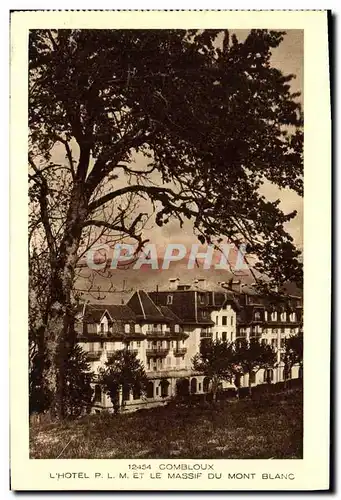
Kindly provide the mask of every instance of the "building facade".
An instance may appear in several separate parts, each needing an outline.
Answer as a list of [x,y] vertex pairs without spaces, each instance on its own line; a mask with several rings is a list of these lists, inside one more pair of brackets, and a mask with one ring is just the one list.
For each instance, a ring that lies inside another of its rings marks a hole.
[[[300,330],[302,323],[302,310],[300,298],[292,297],[283,304],[271,304],[251,291],[231,289],[207,290],[203,282],[197,281],[192,284],[181,284],[176,280],[171,280],[169,290],[152,292],[136,291],[125,305],[100,305],[88,304],[84,305],[77,316],[76,328],[79,343],[87,355],[94,377],[94,412],[112,408],[112,403],[96,381],[98,370],[105,365],[115,351],[125,348],[134,352],[143,365],[149,380],[146,393],[142,395],[133,391],[123,396],[126,410],[133,410],[146,404],[150,406],[164,404],[180,390],[193,394],[207,393],[210,389],[210,379],[194,371],[192,365],[192,358],[199,352],[201,343],[211,339],[232,342],[239,338],[250,338],[255,337],[273,346],[277,353],[278,366],[270,371],[260,370],[254,377],[252,384],[282,381],[284,368],[281,364],[281,354],[285,339]],[[248,376],[240,378],[240,386],[248,385]],[[223,388],[236,388],[232,382],[223,382]],[[298,368],[294,367],[291,378],[299,377]]]

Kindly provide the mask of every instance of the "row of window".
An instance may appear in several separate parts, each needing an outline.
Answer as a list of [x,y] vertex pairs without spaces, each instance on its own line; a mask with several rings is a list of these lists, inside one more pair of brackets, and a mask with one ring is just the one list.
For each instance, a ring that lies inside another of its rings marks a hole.
[[[172,359],[169,357],[165,358],[148,358],[147,361],[147,367],[148,371],[159,371],[165,369],[171,369],[172,365]],[[175,360],[175,367],[179,367],[182,363],[181,362],[185,360],[184,356],[180,357],[176,357]]]
[[[147,329],[146,331],[148,335],[148,333],[159,332],[163,331],[165,333],[170,332],[169,326],[168,325],[160,324],[154,324],[152,325],[147,325]],[[100,333],[106,333],[110,330],[107,321],[102,321],[100,324]],[[140,324],[136,324],[135,323],[134,328],[135,333],[142,333],[142,326],[144,326]],[[129,334],[131,330],[130,325],[128,323],[124,325],[124,329],[125,333]],[[180,329],[180,327],[177,323],[175,326],[174,324],[174,329],[175,333],[179,333]]]
[[[221,340],[224,342],[229,341],[231,340],[230,335],[228,338],[228,333],[226,332],[222,332],[221,335]],[[220,337],[220,335],[217,331],[216,333],[216,339],[217,341]]]
[[[281,322],[287,321],[287,317],[289,317],[289,321],[294,323],[297,319],[296,312],[292,312],[287,315],[287,313],[283,312],[279,314],[275,311],[268,313],[268,311],[264,311],[264,320],[267,321],[270,319],[272,321],[277,321],[278,317],[279,317]],[[254,314],[254,319],[257,320],[261,320],[261,312],[259,311],[255,311]]]
[[[232,316],[231,315],[230,320],[228,323],[228,316],[222,316],[221,319],[222,321],[221,326],[226,326],[230,323],[231,326],[235,325],[234,324],[234,317]],[[216,316],[215,322],[216,326],[219,326],[219,316]]]
[[[185,340],[179,341],[164,341],[160,340],[158,341],[148,341],[147,348],[149,349],[160,348],[171,349],[180,348],[185,346]],[[120,347],[116,346],[115,343],[105,343],[108,350],[122,349],[127,346],[130,349],[139,349],[141,346],[141,341],[129,341],[124,344],[120,344]],[[88,350],[92,352],[98,350],[98,346],[103,349],[104,345],[104,342],[97,343],[93,342],[88,342]]]
[[[263,328],[259,326],[251,328],[251,332],[255,333],[272,334],[285,333],[287,329],[283,327],[281,328]],[[239,331],[240,335],[246,334],[248,329],[243,327],[241,327]],[[294,334],[298,332],[296,328],[290,328],[289,330],[290,334]]]

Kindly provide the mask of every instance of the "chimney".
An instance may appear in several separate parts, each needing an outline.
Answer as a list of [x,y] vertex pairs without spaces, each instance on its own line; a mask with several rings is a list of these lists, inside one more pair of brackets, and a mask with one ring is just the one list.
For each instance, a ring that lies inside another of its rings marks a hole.
[[196,279],[194,283],[198,285],[197,286],[203,289],[206,289],[206,279],[204,278],[199,278],[197,279]]
[[232,291],[236,292],[241,293],[241,280],[235,280],[232,278],[229,282],[229,287]]
[[170,278],[169,281],[169,290],[175,290],[179,287],[178,286],[180,279],[178,278]]

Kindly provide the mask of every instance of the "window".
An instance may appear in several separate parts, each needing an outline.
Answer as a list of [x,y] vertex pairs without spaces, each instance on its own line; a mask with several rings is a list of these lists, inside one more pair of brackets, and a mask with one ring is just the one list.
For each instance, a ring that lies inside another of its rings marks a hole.
[[273,331],[274,334],[277,334],[278,332],[277,328],[274,328]]
[[205,302],[205,295],[201,293],[199,293],[199,302],[202,304],[206,303]]
[[219,318],[217,315],[216,318],[215,323],[217,327],[219,324]]
[[207,377],[205,377],[203,381],[203,392],[208,392],[210,383],[210,379]]
[[156,390],[156,396],[160,395],[159,394],[159,388],[157,385]]
[[176,323],[174,329],[175,333],[179,333],[179,325],[177,324]]
[[100,332],[103,333],[105,332],[105,327],[104,323],[101,323],[100,326]]
[[102,399],[102,394],[101,387],[98,385],[95,386],[94,398],[94,402],[101,403]]
[[223,316],[222,319],[222,324],[223,326],[227,326],[227,316]]
[[268,313],[266,310],[264,313],[264,320],[267,321],[268,321]]
[[231,325],[232,327],[234,323],[234,319],[232,315],[231,317]]
[[296,320],[296,314],[297,313],[293,312],[290,314],[290,320],[291,322],[295,322]]
[[169,387],[170,383],[166,380],[162,380],[160,384],[161,390],[161,397],[166,398],[164,397],[168,397],[169,393]]
[[139,341],[136,342],[137,348],[140,348],[141,344],[141,342]]
[[154,396],[154,383],[152,382],[148,382],[147,387],[146,396],[148,399],[152,399]]
[[140,387],[134,387],[133,390],[133,399],[136,400],[141,398],[141,392]]
[[125,333],[130,333],[130,325],[129,324],[125,324]]
[[285,328],[281,328],[280,331],[281,333],[285,333]]
[[130,391],[128,387],[124,387],[124,385],[122,391],[122,396],[124,401],[128,401],[130,398]]
[[249,375],[250,379],[250,383],[253,384],[254,384],[256,380],[256,376],[255,372],[252,371],[252,373],[251,371]]
[[277,347],[277,339],[272,339],[271,342],[272,347],[275,348]]
[[226,342],[227,338],[227,332],[223,332],[222,335],[222,341]]
[[264,377],[263,379],[264,383],[271,383],[273,381],[274,375],[274,374],[272,369],[268,369],[264,370]]
[[286,312],[282,312],[281,315],[281,321],[284,321],[282,322],[286,321]]
[[256,320],[260,320],[260,312],[258,311],[257,310],[254,314],[254,319]]
[[168,295],[167,298],[167,305],[172,305],[173,303],[173,297],[172,295]]
[[202,316],[203,318],[207,318],[207,311],[205,310],[202,311]]
[[271,313],[271,319],[272,321],[276,321],[277,319],[277,313],[278,312],[274,311]]

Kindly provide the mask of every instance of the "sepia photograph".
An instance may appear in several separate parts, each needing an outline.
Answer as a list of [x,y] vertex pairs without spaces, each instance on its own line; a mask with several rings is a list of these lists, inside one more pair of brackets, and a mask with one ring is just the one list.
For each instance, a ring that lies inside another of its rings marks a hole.
[[30,30],[29,38],[29,231],[30,452],[32,458],[303,458],[303,306],[302,279],[303,241],[303,31],[239,30],[59,30]]
[[[83,484],[78,489],[98,488],[148,489],[147,480],[155,480],[151,489],[162,489],[162,480],[177,484],[175,489],[205,489],[239,488],[238,480],[247,482],[250,490],[257,479],[265,484],[264,489],[300,489],[297,474],[315,457],[308,418],[313,419],[312,405],[317,403],[311,388],[317,371],[316,335],[311,295],[312,245],[306,237],[314,210],[307,212],[306,204],[312,201],[311,175],[306,166],[312,155],[309,98],[306,102],[309,33],[302,24],[265,22],[240,23],[227,20],[216,24],[172,23],[103,24],[47,22],[26,23],[26,72],[20,69],[27,86],[26,185],[27,195],[25,237],[27,244],[27,332],[23,331],[21,365],[26,386],[21,414],[28,422],[26,455],[36,468],[42,463],[50,489],[68,489],[73,479]],[[327,175],[321,182],[321,226],[330,224],[324,202],[330,166],[325,155]],[[321,342],[321,369],[328,373],[328,326],[325,322],[326,345]],[[327,318],[321,308],[328,305],[328,282],[316,326]],[[72,466],[92,458],[97,467]],[[321,409],[327,417],[329,408],[321,398]],[[316,396],[321,392],[322,378],[316,386]],[[103,472],[100,464],[115,463]],[[224,470],[224,460],[235,465]]]

